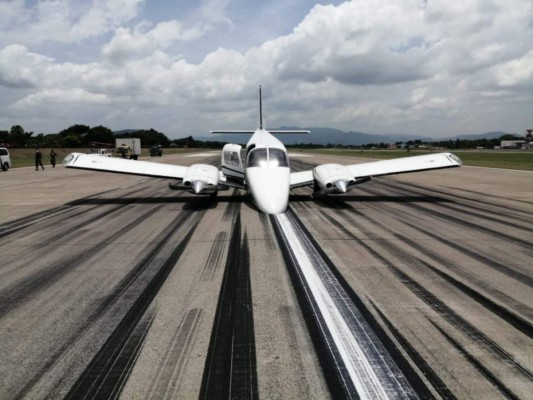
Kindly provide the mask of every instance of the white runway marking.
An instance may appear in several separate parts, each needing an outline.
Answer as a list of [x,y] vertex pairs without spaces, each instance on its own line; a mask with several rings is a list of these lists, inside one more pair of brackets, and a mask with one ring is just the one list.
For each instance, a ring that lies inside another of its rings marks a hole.
[[325,277],[323,272],[330,269],[317,252],[314,255],[312,243],[305,243],[306,239],[304,234],[291,222],[287,214],[275,215],[278,222],[295,258],[330,333],[360,398],[367,399],[415,398],[416,394],[412,390],[405,379],[397,378],[401,373],[378,341],[377,337],[355,307],[336,279],[331,272]]

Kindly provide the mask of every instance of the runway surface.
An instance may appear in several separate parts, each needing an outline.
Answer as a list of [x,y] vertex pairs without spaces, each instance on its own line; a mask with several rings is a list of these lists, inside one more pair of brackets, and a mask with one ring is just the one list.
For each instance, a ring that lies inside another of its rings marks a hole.
[[[0,208],[0,398],[123,398],[127,399],[254,398],[528,398],[533,392],[533,249],[533,172],[468,167],[375,179],[342,196],[311,200],[309,188],[291,191],[291,208],[283,217],[269,217],[257,211],[248,196],[238,189],[220,193],[216,199],[168,190],[168,181],[45,167],[44,172],[25,167],[0,174],[3,185]],[[322,162],[357,163],[363,159],[317,156],[291,158],[292,169],[301,170]],[[204,154],[200,157],[168,156],[156,161],[185,165],[219,160]]]

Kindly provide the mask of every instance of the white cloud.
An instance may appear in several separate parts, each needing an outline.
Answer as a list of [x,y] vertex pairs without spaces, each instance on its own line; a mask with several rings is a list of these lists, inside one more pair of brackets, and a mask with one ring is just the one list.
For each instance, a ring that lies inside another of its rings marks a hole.
[[76,43],[91,38],[98,37],[137,16],[140,7],[145,0],[94,0],[90,3],[79,0],[42,0],[33,6],[20,1],[0,2],[0,28],[2,32],[0,39],[0,44],[14,43],[28,45],[35,45],[50,41],[62,43]]
[[108,60],[115,63],[121,63],[147,56],[160,50],[165,50],[176,42],[196,40],[204,34],[200,27],[185,28],[179,21],[173,20],[161,22],[151,29],[146,30],[146,24],[141,24],[132,29],[119,27],[110,42],[105,45],[102,50],[103,56]]
[[21,88],[36,87],[40,84],[40,71],[52,64],[53,60],[45,56],[30,52],[25,46],[19,45],[10,45],[0,50],[0,85],[8,87],[19,87]]
[[508,62],[496,68],[496,79],[499,86],[506,87],[513,87],[526,86],[529,90],[533,89],[533,51],[531,51],[523,57]]
[[[76,116],[91,115],[95,125],[107,121],[116,129],[142,122],[163,130],[172,129],[168,134],[184,135],[237,123],[243,127],[256,122],[255,90],[260,83],[264,88],[268,125],[301,124],[378,132],[427,132],[430,125],[435,133],[504,129],[517,129],[530,118],[520,111],[533,105],[533,44],[525,39],[533,35],[530,19],[533,9],[529,0],[466,0],[460,3],[438,0],[355,0],[338,5],[315,5],[291,32],[244,51],[234,50],[233,43],[213,51],[208,51],[200,62],[192,63],[180,51],[184,45],[201,46],[215,34],[233,29],[228,2],[205,1],[196,12],[195,19],[170,18],[160,21],[149,21],[140,13],[142,0],[96,1],[84,6],[71,0],[42,1],[32,9],[21,1],[0,3],[0,47],[0,84],[17,93],[3,108],[15,107],[18,113],[50,110],[50,129],[64,128],[55,111],[76,109]],[[80,47],[97,37],[101,38],[94,54],[87,55],[85,62],[59,60],[33,48],[41,43],[73,43]],[[30,15],[12,32],[16,14],[25,11]],[[496,105],[501,108],[502,126],[498,126]],[[103,104],[114,104],[114,112],[106,111]],[[211,126],[215,120],[222,125]]]

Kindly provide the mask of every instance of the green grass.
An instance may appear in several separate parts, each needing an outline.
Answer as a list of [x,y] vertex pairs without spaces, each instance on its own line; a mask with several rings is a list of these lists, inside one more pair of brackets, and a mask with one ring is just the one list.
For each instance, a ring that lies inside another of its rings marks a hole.
[[[479,151],[452,151],[462,159],[464,165],[473,166],[526,170],[533,171],[533,152],[521,151],[504,151],[481,150]],[[358,157],[382,159],[388,159],[433,153],[428,151],[384,150],[351,150],[329,149],[306,149],[301,152],[354,157]],[[34,149],[10,149],[10,154],[13,168],[20,167],[34,166]],[[208,149],[170,148],[164,148],[163,155],[211,151]],[[58,164],[62,162],[63,158],[70,152],[88,152],[88,149],[54,149],[58,155],[56,159]],[[43,164],[49,164],[49,157],[50,149],[43,148],[41,151],[43,155]],[[141,157],[149,157],[149,149],[142,149]],[[299,149],[290,149],[290,152],[299,152]]]
[[[533,172],[533,152],[525,151],[508,151],[504,150],[498,151],[487,150],[471,151],[455,150],[450,152],[452,152],[462,159],[463,165],[474,166],[498,168],[528,170]],[[382,159],[389,159],[434,153],[430,151],[383,150],[351,150],[329,149],[314,149],[310,150],[304,150],[302,152],[353,157],[358,157]]]
[[[26,149],[9,149],[12,166],[12,168],[35,166],[35,160],[34,156],[35,152],[35,149],[24,148]],[[57,154],[56,159],[56,164],[61,164],[65,156],[72,152],[88,153],[90,149],[80,149],[54,148],[54,150]],[[204,149],[174,148],[165,148],[163,151],[163,155],[187,153],[193,152],[206,151],[208,150]],[[45,148],[39,148],[43,156],[43,163],[45,166],[50,164],[50,159],[49,154],[51,149]],[[149,149],[142,148],[141,157],[150,157]]]

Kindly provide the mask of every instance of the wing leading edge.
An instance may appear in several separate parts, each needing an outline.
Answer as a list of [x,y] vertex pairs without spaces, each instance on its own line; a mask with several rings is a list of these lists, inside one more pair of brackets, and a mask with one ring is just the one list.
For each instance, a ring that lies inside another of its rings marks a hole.
[[71,153],[65,157],[63,163],[65,167],[72,168],[126,174],[159,178],[176,179],[182,179],[188,171],[189,167],[143,161],[107,157],[103,157],[80,153]]
[[338,167],[337,169],[344,173],[343,180],[350,179],[355,183],[369,180],[373,177],[396,174],[416,172],[439,169],[459,167],[463,164],[460,158],[451,153],[439,153],[388,160],[383,160],[344,166],[345,167],[335,164],[325,164],[310,171],[291,172],[290,182],[291,188],[310,185],[314,183],[316,179],[321,179],[322,175],[316,170],[327,166]]

